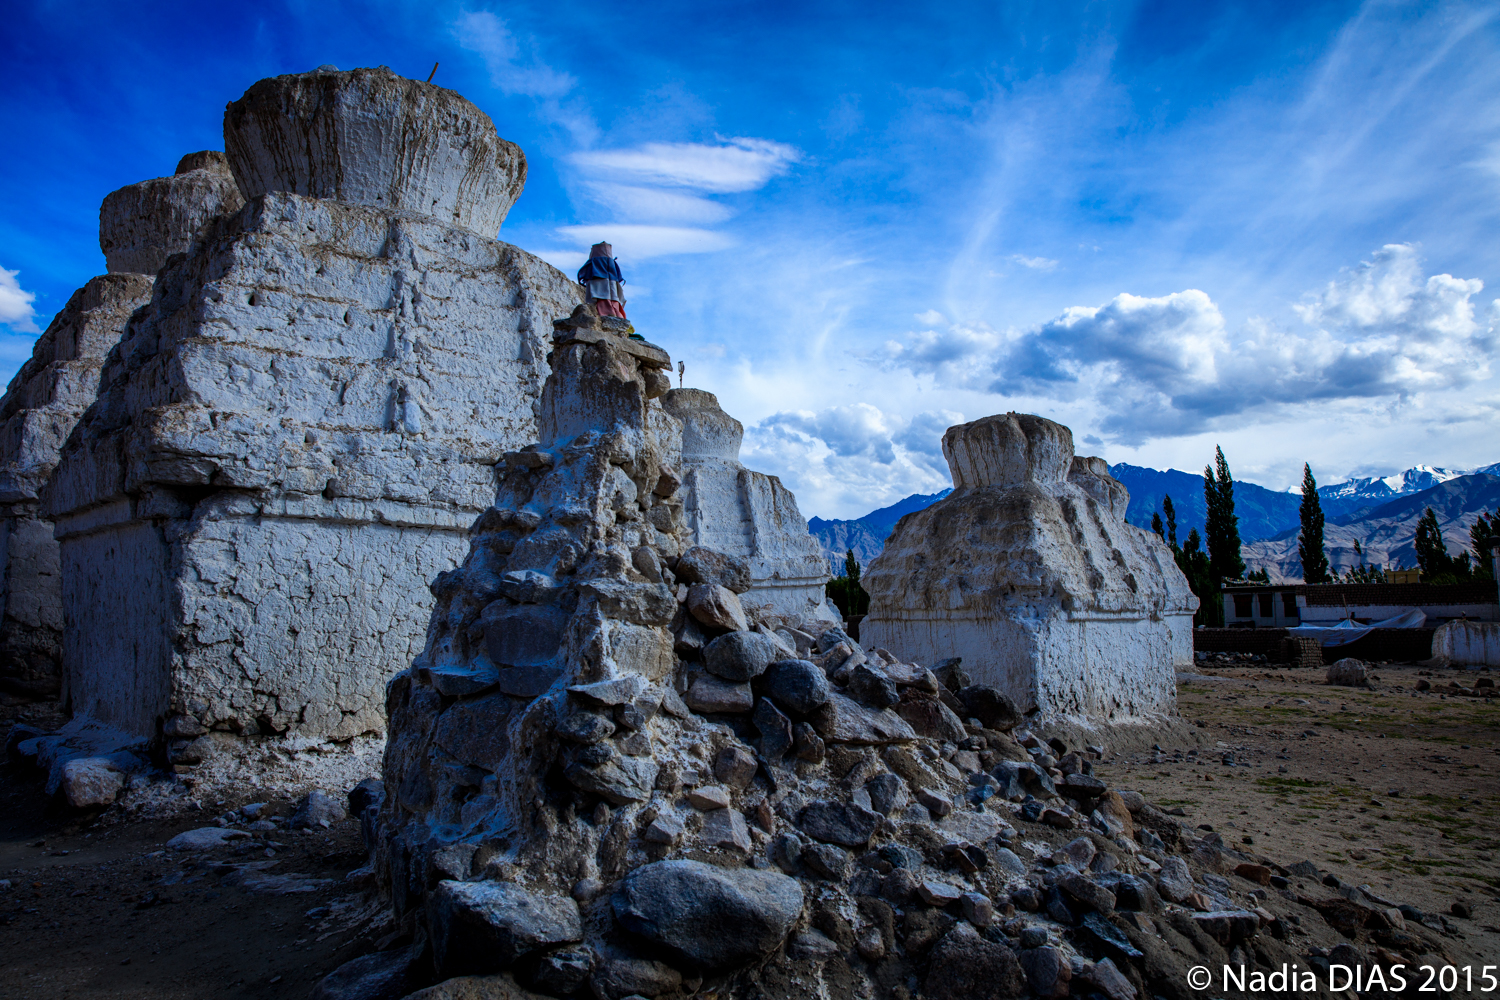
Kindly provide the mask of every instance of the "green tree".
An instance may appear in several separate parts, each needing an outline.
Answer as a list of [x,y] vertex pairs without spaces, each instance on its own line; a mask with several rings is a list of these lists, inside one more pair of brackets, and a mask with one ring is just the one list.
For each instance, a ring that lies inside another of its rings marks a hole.
[[1431,577],[1451,571],[1452,561],[1442,537],[1441,528],[1433,508],[1428,507],[1418,522],[1415,533],[1415,547],[1418,563],[1424,577]]
[[1200,608],[1195,617],[1195,625],[1206,627],[1222,625],[1223,621],[1222,599],[1217,582],[1212,575],[1208,556],[1201,548],[1201,538],[1196,528],[1192,528],[1182,548],[1176,554],[1176,561],[1187,580],[1192,591],[1200,599]]
[[1165,541],[1165,529],[1163,525],[1162,519],[1159,513],[1153,512],[1151,524],[1151,530]]
[[1238,530],[1238,519],[1235,514],[1232,476],[1221,448],[1216,447],[1216,465],[1204,467],[1204,488],[1207,511],[1205,528],[1207,553],[1216,593],[1221,582],[1227,579],[1237,579],[1243,576],[1246,568],[1241,555],[1241,542]]
[[1179,551],[1177,536],[1177,520],[1174,505],[1169,494],[1163,494],[1162,509],[1165,516],[1167,533],[1166,538],[1169,546],[1175,554]]
[[832,579],[825,586],[825,593],[846,619],[850,617],[867,613],[870,599],[860,583],[860,566],[851,549],[846,551],[844,573]]
[[1299,509],[1300,531],[1298,549],[1304,572],[1304,581],[1308,584],[1320,584],[1330,582],[1329,563],[1324,546],[1324,519],[1316,484],[1309,465],[1305,463],[1302,487],[1302,497]]
[[1481,511],[1475,523],[1470,530],[1470,539],[1473,550],[1476,576],[1488,579],[1493,578],[1492,558],[1498,548],[1500,548],[1500,508],[1493,513],[1487,514]]

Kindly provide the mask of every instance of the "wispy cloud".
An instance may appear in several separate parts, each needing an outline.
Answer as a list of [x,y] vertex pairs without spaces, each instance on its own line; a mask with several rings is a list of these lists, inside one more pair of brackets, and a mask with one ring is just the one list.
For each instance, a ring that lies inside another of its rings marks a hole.
[[1054,270],[1060,264],[1059,260],[1042,257],[1030,257],[1019,254],[1013,254],[1009,259],[1026,268],[1035,270],[1048,271]]
[[597,134],[597,127],[582,100],[568,100],[577,86],[577,79],[569,73],[556,70],[541,58],[537,41],[531,37],[517,35],[501,17],[489,11],[464,11],[449,27],[462,48],[482,56],[493,85],[505,95],[530,97],[537,100],[539,111],[550,121],[565,128],[581,141],[590,142]]
[[33,305],[36,295],[23,289],[18,280],[19,271],[0,268],[0,324],[5,324],[17,333],[37,333],[41,332],[35,321],[35,311]]
[[764,139],[736,137],[714,144],[649,142],[630,149],[594,150],[577,153],[571,157],[574,164],[594,175],[625,177],[637,182],[661,186],[676,186],[714,193],[733,193],[757,190],[774,177],[784,173],[802,156],[793,146]]

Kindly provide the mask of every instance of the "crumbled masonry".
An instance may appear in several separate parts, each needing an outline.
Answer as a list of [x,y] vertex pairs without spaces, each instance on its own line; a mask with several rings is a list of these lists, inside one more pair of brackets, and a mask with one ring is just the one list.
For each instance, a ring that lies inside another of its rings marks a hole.
[[948,497],[901,519],[861,582],[872,599],[859,633],[868,641],[924,663],[959,655],[973,677],[1004,692],[1022,711],[1095,720],[1145,719],[1175,712],[1175,669],[1192,663],[1192,617],[1199,604],[1162,539],[1123,520],[1130,496],[1099,458],[1075,457],[1070,429],[1040,417],[1012,412],[949,428],[942,442],[956,488]]

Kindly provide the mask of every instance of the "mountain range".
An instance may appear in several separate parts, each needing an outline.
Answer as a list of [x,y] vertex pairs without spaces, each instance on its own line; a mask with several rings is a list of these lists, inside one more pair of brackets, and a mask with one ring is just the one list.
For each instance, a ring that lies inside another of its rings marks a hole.
[[[1365,564],[1415,566],[1414,524],[1428,505],[1434,507],[1451,553],[1469,548],[1468,530],[1481,511],[1500,509],[1500,462],[1468,472],[1419,465],[1392,476],[1355,479],[1318,487],[1326,522],[1325,538],[1332,570],[1341,573],[1359,562],[1352,547],[1357,539],[1365,553]],[[1235,484],[1235,507],[1247,566],[1267,569],[1273,580],[1300,579],[1301,566],[1296,553],[1299,522],[1300,490],[1276,491],[1239,480]],[[1171,495],[1177,516],[1177,538],[1182,543],[1194,527],[1203,535],[1206,514],[1202,475],[1173,470],[1162,471],[1121,463],[1110,467],[1110,473],[1130,490],[1127,521],[1147,529],[1166,495]],[[914,495],[854,520],[809,519],[809,530],[819,541],[836,576],[844,571],[845,552],[851,548],[863,569],[881,550],[892,528],[902,515],[923,509],[950,493],[951,489],[928,495]]]

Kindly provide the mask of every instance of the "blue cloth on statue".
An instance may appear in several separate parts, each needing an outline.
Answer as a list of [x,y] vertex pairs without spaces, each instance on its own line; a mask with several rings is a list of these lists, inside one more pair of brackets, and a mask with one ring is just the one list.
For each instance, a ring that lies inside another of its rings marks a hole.
[[589,258],[578,273],[577,279],[579,283],[586,283],[590,279],[604,279],[616,282],[623,282],[623,278],[616,259],[602,256]]

